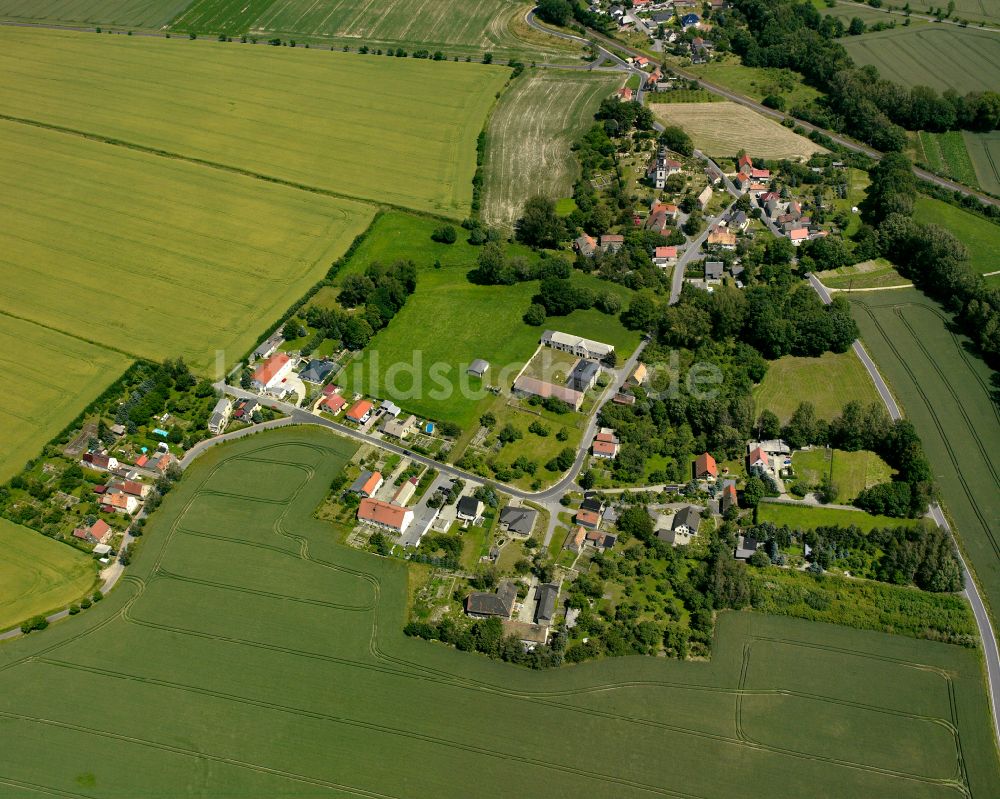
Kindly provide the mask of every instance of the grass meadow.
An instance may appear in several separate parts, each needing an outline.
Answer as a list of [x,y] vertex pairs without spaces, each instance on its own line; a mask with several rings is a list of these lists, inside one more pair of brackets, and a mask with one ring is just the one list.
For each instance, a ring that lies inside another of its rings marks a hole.
[[788,108],[817,99],[820,95],[819,91],[805,84],[797,74],[791,71],[774,68],[746,67],[735,60],[731,62],[718,61],[687,67],[688,71],[714,84],[737,91],[758,101],[769,95],[780,95],[784,97]]
[[[181,356],[206,375],[216,366],[216,350],[223,350],[225,363],[235,362],[253,343],[262,328],[278,319],[287,307],[319,279],[375,214],[372,206],[306,192],[22,124],[0,121],[0,179],[3,213],[0,223],[0,310],[134,355],[156,359]],[[122,370],[104,376],[107,384]]]
[[966,133],[962,131],[951,131],[940,133],[922,131],[916,134],[915,150],[916,160],[926,164],[932,171],[974,187],[980,186],[976,171],[968,149]]
[[940,307],[913,288],[904,290],[856,295],[850,298],[865,345],[904,407],[907,418],[915,425],[931,463],[942,501],[994,613],[1000,608],[1000,495],[1000,414],[995,400],[990,371],[969,349],[969,343],[949,329],[950,320]]
[[383,202],[460,218],[467,216],[471,201],[477,137],[495,97],[510,73],[506,68],[282,48],[192,41],[5,28],[0,31],[0,69],[6,78],[0,86],[0,105],[6,115],[52,124],[369,201]]
[[757,414],[766,409],[775,413],[782,422],[787,422],[801,402],[812,402],[818,418],[830,419],[839,415],[844,405],[854,399],[865,405],[879,401],[875,387],[857,356],[850,351],[842,354],[826,353],[817,358],[786,356],[770,362],[764,379],[753,391]]
[[59,610],[89,594],[97,584],[97,575],[93,559],[74,548],[4,519],[0,519],[0,545],[5,553],[0,562],[0,632],[29,618]]
[[164,27],[172,18],[189,4],[190,0],[0,0],[0,18],[29,22],[47,23],[60,22],[94,25],[113,25],[131,28],[147,28],[158,29]]
[[941,91],[952,89],[962,94],[972,91],[994,90],[1000,81],[1000,38],[995,33],[949,25],[913,25],[852,37],[845,37],[840,40],[857,65],[875,65],[882,76],[908,87],[919,85],[931,86]]
[[783,525],[802,530],[814,529],[820,526],[856,526],[865,533],[877,528],[919,525],[922,521],[915,519],[903,519],[870,514],[859,510],[849,510],[819,506],[762,501],[757,507],[757,522],[769,521],[779,526]]
[[912,285],[910,281],[902,277],[891,263],[882,257],[872,260],[815,274],[827,288],[849,290],[871,288],[883,288],[897,286]]
[[528,197],[540,194],[555,200],[571,194],[574,181],[578,175],[577,160],[569,148],[593,122],[593,116],[601,101],[621,85],[621,77],[614,75],[559,73],[552,70],[532,70],[522,75],[501,98],[490,119],[487,135],[482,207],[482,217],[489,223],[511,230]]
[[1000,270],[1000,226],[976,215],[939,200],[920,196],[914,206],[914,218],[919,222],[936,224],[945,227],[968,248],[971,268],[980,274],[984,274]]
[[[210,450],[187,474],[149,523],[129,579],[98,606],[67,622],[0,648],[0,712],[7,735],[0,751],[0,796],[36,791],[129,796],[149,791],[151,780],[162,794],[241,795],[500,797],[546,795],[637,797],[666,793],[706,797],[837,796],[950,797],[957,789],[984,796],[1000,778],[976,653],[955,646],[752,613],[722,613],[710,662],[679,662],[647,657],[611,659],[539,673],[401,635],[407,600],[407,564],[339,546],[331,526],[311,516],[354,447],[326,431],[299,428],[266,433]],[[115,758],[94,757],[93,746],[114,748]],[[580,741],[601,741],[601,758]],[[705,768],[705,764],[731,762],[740,768]],[[686,757],[662,757],[664,751],[684,751]]]
[[[435,419],[452,421],[467,429],[496,397],[486,391],[484,385],[501,385],[508,389],[521,365],[528,361],[538,345],[542,331],[548,327],[614,344],[623,360],[638,346],[639,334],[625,329],[617,318],[592,309],[549,319],[542,328],[530,327],[521,320],[538,288],[537,280],[509,286],[483,286],[470,283],[466,274],[475,267],[480,248],[465,243],[465,231],[459,228],[459,241],[452,245],[437,244],[429,239],[437,223],[408,214],[389,212],[380,216],[359,248],[338,275],[337,280],[362,271],[373,261],[391,262],[401,258],[413,259],[419,269],[417,288],[403,308],[337,380],[347,387],[395,400],[404,409]],[[631,294],[628,288],[577,273],[572,279],[597,290],[618,292],[625,306]],[[465,375],[468,364],[480,357],[492,363],[484,384]],[[538,258],[525,248],[511,244],[507,254]],[[454,385],[454,393],[439,391],[435,373]],[[464,382],[471,390],[464,397],[459,388]]]
[[[119,377],[130,363],[126,356],[64,334],[0,313],[0,369],[8,378],[8,387],[0,401],[0,482],[5,482],[40,452],[44,444],[73,420],[84,407],[101,394],[105,387]],[[2,284],[9,285],[11,280],[5,279]]]
[[976,133],[963,131],[964,142],[979,186],[984,190],[1000,196],[1000,132]]
[[795,133],[773,120],[735,103],[719,102],[715,103],[680,103],[658,104],[650,106],[661,122],[670,125],[679,125],[692,137],[695,147],[712,156],[733,156],[743,148],[754,157],[769,159],[807,159],[812,153],[824,150],[808,139]]
[[818,485],[823,477],[828,475],[839,490],[835,503],[848,504],[863,490],[876,484],[889,481],[894,471],[877,454],[867,451],[849,452],[818,447],[810,450],[795,451],[792,457],[792,464],[797,478],[806,480],[809,484]]

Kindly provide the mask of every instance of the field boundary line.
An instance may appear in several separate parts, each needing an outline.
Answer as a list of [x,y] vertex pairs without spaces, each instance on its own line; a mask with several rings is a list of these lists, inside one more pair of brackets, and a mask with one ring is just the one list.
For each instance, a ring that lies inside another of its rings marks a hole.
[[133,361],[148,361],[149,359],[139,355],[87,338],[76,333],[69,332],[35,320],[27,317],[22,316],[0,309],[0,315],[36,326],[77,340],[98,348],[121,355]]
[[379,201],[258,172],[245,168],[204,159],[108,136],[32,119],[0,113],[0,120],[55,132],[171,160],[175,160],[301,191],[354,202],[374,208],[390,209],[436,220],[456,221],[460,216],[447,216],[384,201]]

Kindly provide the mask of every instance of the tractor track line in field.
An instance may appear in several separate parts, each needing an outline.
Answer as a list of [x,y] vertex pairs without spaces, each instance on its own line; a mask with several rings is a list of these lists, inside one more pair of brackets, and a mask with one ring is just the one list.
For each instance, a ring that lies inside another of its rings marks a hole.
[[27,317],[21,316],[4,310],[0,310],[0,315],[23,322],[72,338],[103,350],[109,351],[123,356],[131,360],[149,360],[142,356],[105,344],[87,338],[76,333],[71,332],[54,327]]

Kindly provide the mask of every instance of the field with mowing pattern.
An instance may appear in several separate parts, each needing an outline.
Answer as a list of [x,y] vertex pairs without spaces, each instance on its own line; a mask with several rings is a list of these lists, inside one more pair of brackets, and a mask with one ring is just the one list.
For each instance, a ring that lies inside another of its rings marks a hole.
[[978,184],[985,191],[1000,195],[1000,131],[994,131],[986,133],[975,133],[966,130],[963,135],[967,151],[971,161]]
[[807,159],[812,153],[824,150],[808,139],[795,133],[776,122],[736,103],[720,102],[716,103],[677,103],[652,105],[651,108],[662,123],[681,126],[691,136],[696,147],[711,156],[733,156],[742,148],[755,157],[767,159]]
[[797,478],[803,479],[811,485],[818,486],[823,476],[829,476],[838,489],[838,495],[834,501],[837,504],[849,504],[863,490],[876,484],[890,480],[893,471],[877,454],[867,451],[856,451],[852,452],[828,449],[823,447],[815,447],[809,450],[795,451],[792,457],[792,465]]
[[907,87],[926,85],[942,91],[953,89],[960,94],[995,89],[1000,82],[1000,34],[950,25],[916,25],[856,36],[848,36],[839,40],[858,65],[875,65],[882,76]]
[[11,19],[20,21],[44,23],[72,23],[90,25],[111,25],[133,28],[159,29],[165,26],[172,18],[189,4],[190,0],[0,0],[0,19]]
[[984,591],[984,597],[996,614],[1000,608],[1000,414],[988,367],[968,351],[968,341],[948,330],[950,319],[939,306],[914,289],[850,296],[853,310],[867,349],[890,384],[923,441],[946,512],[950,515],[959,538]]
[[916,136],[915,148],[916,160],[925,164],[933,171],[974,187],[980,186],[975,169],[966,145],[966,133],[962,131],[951,131],[940,133],[921,131]]
[[887,527],[914,526],[922,522],[916,519],[903,519],[869,514],[863,511],[809,505],[802,503],[796,504],[765,501],[759,504],[757,511],[758,522],[769,521],[779,526],[786,525],[795,529],[808,530],[823,526],[856,526],[865,533],[873,529]]
[[[38,456],[44,444],[73,420],[84,407],[99,396],[106,387],[123,373],[130,361],[126,356],[0,312],[0,369],[8,378],[8,388],[0,399],[0,481],[4,482],[21,469],[27,461]],[[1,283],[9,286],[12,280],[6,276]],[[6,264],[1,264],[0,271],[5,271]]]
[[5,519],[0,519],[0,546],[5,554],[0,561],[0,632],[36,615],[47,615],[83,598],[96,586],[97,578],[94,559],[68,545],[54,540],[29,529],[12,523]]
[[468,215],[475,167],[475,142],[496,94],[510,73],[506,68],[282,48],[173,39],[160,39],[4,28],[0,32],[0,105],[4,114],[60,126],[360,199],[388,203],[460,218]]
[[984,274],[1000,270],[1000,226],[984,218],[942,201],[926,197],[918,197],[914,209],[914,218],[919,222],[936,224],[945,227],[968,248],[971,268],[980,274]]
[[851,351],[842,354],[826,353],[817,358],[786,356],[770,362],[764,380],[753,390],[757,414],[768,408],[784,423],[788,421],[800,402],[812,402],[818,418],[830,419],[839,415],[844,405],[854,399],[865,405],[880,401],[875,387],[857,356]]
[[[331,528],[311,515],[353,448],[321,429],[286,429],[210,450],[185,476],[149,524],[129,580],[93,610],[0,649],[0,712],[7,735],[0,751],[0,796],[23,796],[28,791],[114,796],[148,793],[151,777],[164,795],[452,797],[577,796],[621,798],[660,795],[705,797],[892,796],[898,799],[945,799],[960,790],[984,797],[1000,779],[976,654],[956,646],[750,613],[721,614],[711,661],[683,663],[648,657],[616,658],[538,673],[401,635],[406,613],[406,563],[338,546]],[[94,758],[94,745],[115,750],[115,758]],[[579,740],[601,741],[600,758]],[[710,763],[738,763],[740,768],[705,768]],[[663,751],[685,751],[686,757],[662,757]]]
[[[182,356],[201,373],[210,374],[220,349],[226,364],[234,363],[252,346],[261,329],[277,320],[288,306],[319,280],[373,216],[373,206],[310,193],[23,124],[0,120],[0,252],[0,310],[134,355],[154,359]],[[102,372],[105,385],[115,379],[124,367]],[[30,347],[33,336],[24,336],[24,347]]]
[[510,230],[528,198],[539,194],[555,199],[571,194],[578,171],[575,157],[569,148],[593,122],[593,115],[601,101],[621,85],[621,77],[614,75],[582,75],[544,70],[533,70],[519,77],[514,86],[503,95],[491,117],[488,129],[482,207],[483,218],[489,223]]

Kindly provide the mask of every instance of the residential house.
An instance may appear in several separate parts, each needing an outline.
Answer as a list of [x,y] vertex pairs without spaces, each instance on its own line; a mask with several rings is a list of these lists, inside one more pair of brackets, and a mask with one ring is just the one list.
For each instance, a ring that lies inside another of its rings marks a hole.
[[508,619],[502,619],[503,630],[505,637],[514,636],[524,647],[526,651],[533,651],[537,646],[546,644],[548,637],[548,626]]
[[483,502],[470,495],[463,495],[458,501],[457,505],[456,516],[459,520],[473,523],[482,516],[484,508]]
[[536,591],[537,603],[534,620],[538,624],[546,625],[551,624],[556,614],[559,590],[559,586],[549,583],[538,585]]
[[717,261],[704,261],[704,278],[707,284],[716,284],[720,282],[723,274],[724,267],[723,262]]
[[117,481],[111,484],[108,488],[109,491],[116,490],[122,493],[142,499],[146,498],[152,489],[152,485],[133,480],[126,480],[122,481]]
[[134,514],[142,504],[137,497],[123,493],[113,493],[108,491],[101,497],[102,509],[108,512],[114,512],[126,514]]
[[709,53],[704,40],[700,37],[695,37],[690,44],[690,56],[693,64],[702,64],[707,62],[709,58]]
[[403,507],[412,499],[418,485],[418,481],[416,477],[412,477],[401,484],[392,499],[393,504]]
[[718,477],[718,469],[716,461],[710,453],[706,452],[697,457],[694,466],[694,475],[695,479],[703,479],[713,481]]
[[575,552],[580,552],[585,545],[587,530],[582,526],[578,526],[568,534],[563,547]]
[[253,415],[259,406],[259,401],[253,397],[248,399],[238,399],[235,404],[231,415],[231,419],[241,422],[249,424],[253,423]]
[[742,560],[749,560],[762,543],[758,541],[752,536],[746,535],[739,535],[737,541],[737,545],[734,552],[734,558]]
[[713,190],[711,186],[707,186],[698,196],[697,201],[701,210],[704,211],[711,201],[713,194]]
[[263,392],[279,386],[288,376],[292,372],[293,363],[290,357],[285,353],[278,353],[269,357],[255,371],[252,378],[252,386],[258,391]]
[[791,454],[791,449],[787,443],[780,439],[772,439],[758,442],[751,442],[748,449],[752,449],[758,447],[769,455],[786,457]]
[[596,529],[600,526],[601,520],[600,513],[582,508],[575,513],[575,521],[580,526],[589,529]]
[[358,520],[368,524],[403,534],[412,522],[414,517],[413,511],[388,502],[367,498],[363,498],[359,506],[357,516]]
[[632,373],[626,381],[628,385],[643,385],[646,381],[648,377],[648,371],[646,365],[640,362],[636,366]]
[[367,400],[361,399],[356,402],[350,407],[346,413],[346,419],[360,425],[368,421],[371,416],[373,409],[373,403]]
[[311,359],[299,375],[303,381],[315,384],[322,384],[325,379],[337,368],[336,362],[324,359]]
[[483,359],[475,359],[470,365],[466,373],[479,378],[482,378],[489,369],[490,365],[489,362]]
[[655,88],[656,84],[662,80],[662,72],[657,66],[648,76],[646,79],[646,84],[647,88],[651,89]]
[[509,505],[500,512],[499,521],[501,528],[518,535],[526,537],[531,536],[537,516],[537,510],[523,506],[515,507]]
[[571,389],[582,393],[593,388],[599,378],[601,371],[599,365],[594,361],[584,359],[580,358],[575,365],[568,378],[567,383]]
[[739,508],[735,481],[731,479],[724,481],[724,484],[719,503],[719,509],[721,513],[725,514],[730,507],[734,507]]
[[633,90],[626,86],[619,89],[617,93],[621,102],[631,102],[633,99]]
[[119,469],[119,461],[114,457],[95,452],[87,452],[82,457],[82,466],[99,471],[104,471],[113,472]]
[[726,228],[718,226],[714,226],[710,231],[707,238],[707,244],[711,246],[717,246],[723,249],[730,250],[736,250],[737,238],[736,234]]
[[610,459],[616,458],[619,451],[620,444],[619,440],[613,430],[609,428],[602,428],[596,436],[592,445],[592,453],[595,458]]
[[346,399],[342,396],[338,394],[331,394],[323,399],[320,404],[321,409],[329,412],[335,416],[342,411],[346,404]]
[[262,359],[268,358],[275,353],[280,345],[284,342],[284,338],[280,330],[274,333],[269,337],[254,350],[251,356],[251,362]]
[[770,218],[774,218],[779,214],[780,210],[779,198],[775,196],[770,196],[774,193],[768,193],[767,198],[764,203],[763,208],[766,215]]
[[599,495],[595,494],[591,494],[585,497],[581,504],[581,509],[595,512],[595,513],[599,514],[603,513],[605,506]]
[[175,463],[176,459],[170,452],[157,452],[146,463],[145,468],[160,474],[165,474],[171,465]]
[[382,432],[397,439],[403,440],[412,433],[416,425],[416,417],[412,414],[402,420],[396,419],[391,419],[385,422],[382,427]]
[[758,447],[751,450],[747,456],[747,469],[752,473],[756,468],[767,472],[771,470],[770,460],[766,452],[762,448]]
[[575,390],[523,375],[514,382],[512,389],[515,394],[530,396],[536,396],[546,399],[552,397],[559,399],[568,404],[575,410],[579,411],[584,399],[584,394]]
[[221,434],[224,430],[230,418],[232,410],[232,404],[228,398],[222,397],[215,405],[209,418],[207,426],[209,431],[216,435]]
[[680,20],[682,28],[686,30],[691,27],[697,27],[700,22],[700,16],[694,13],[689,13],[682,16]]
[[603,343],[556,331],[545,330],[541,338],[541,344],[560,351],[568,352],[577,356],[597,360],[602,360],[615,350],[613,345]]
[[379,409],[383,416],[387,416],[391,418],[395,418],[399,416],[401,412],[401,408],[389,400],[383,400],[379,407]]
[[586,257],[592,257],[597,251],[598,247],[597,240],[585,233],[574,240],[574,248],[577,252]]
[[605,234],[600,236],[600,247],[603,252],[617,252],[624,246],[624,237],[620,234]]
[[809,232],[807,228],[799,227],[788,231],[789,238],[794,246],[798,246],[809,237]]
[[349,493],[355,493],[365,498],[372,497],[382,485],[385,480],[379,471],[362,471],[358,478],[354,481],[348,490]]
[[687,545],[691,539],[697,535],[701,517],[701,509],[696,506],[688,505],[678,511],[674,516],[671,527],[674,537],[673,543],[679,545]]
[[654,251],[653,262],[656,266],[665,267],[670,265],[676,262],[678,251],[676,246],[663,246],[656,247]]
[[113,530],[104,520],[98,519],[94,524],[86,528],[78,528],[73,531],[73,536],[79,539],[98,545],[106,542],[112,534]]
[[750,219],[744,211],[738,210],[731,214],[727,220],[727,228],[745,231],[749,225]]
[[795,200],[791,200],[788,204],[787,208],[787,212],[794,218],[800,218],[802,215],[802,211],[801,204]]
[[632,394],[619,391],[612,399],[612,402],[616,404],[630,406],[634,405],[636,402],[636,397]]
[[499,617],[503,619],[509,619],[512,613],[517,596],[517,589],[511,581],[503,581],[495,592],[473,592],[466,598],[465,609],[469,616],[481,618],[494,617]]

